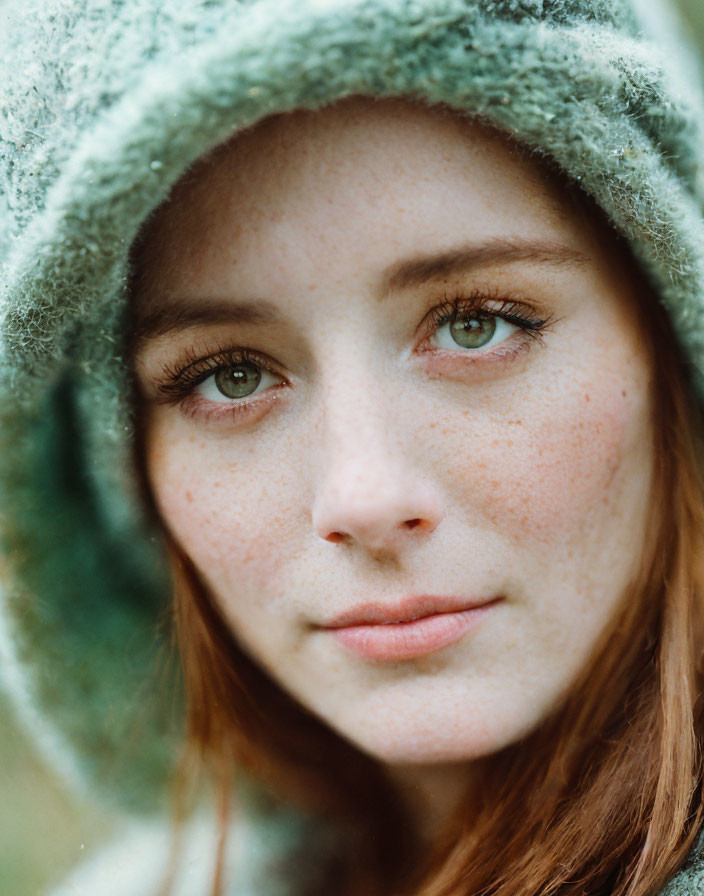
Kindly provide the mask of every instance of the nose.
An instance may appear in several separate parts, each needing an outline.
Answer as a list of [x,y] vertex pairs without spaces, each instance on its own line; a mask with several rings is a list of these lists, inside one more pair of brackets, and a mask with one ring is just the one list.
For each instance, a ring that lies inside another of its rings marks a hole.
[[[401,550],[408,539],[414,540],[435,530],[444,515],[439,492],[424,470],[419,436],[413,424],[402,426],[398,418],[402,412],[388,413],[393,404],[378,396],[375,403],[366,400],[347,402],[337,397],[326,402],[319,431],[323,436],[313,512],[313,527],[318,536],[331,543],[355,543],[373,552]],[[413,450],[403,451],[404,444],[413,446]]]

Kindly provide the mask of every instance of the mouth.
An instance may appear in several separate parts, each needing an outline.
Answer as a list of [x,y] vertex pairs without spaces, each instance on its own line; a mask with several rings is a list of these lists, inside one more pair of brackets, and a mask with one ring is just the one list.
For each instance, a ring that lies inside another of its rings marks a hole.
[[381,662],[416,658],[430,654],[456,643],[480,624],[484,617],[504,598],[496,596],[476,599],[423,595],[411,597],[391,606],[373,603],[356,606],[336,617],[320,629],[332,635],[343,646],[366,659]]

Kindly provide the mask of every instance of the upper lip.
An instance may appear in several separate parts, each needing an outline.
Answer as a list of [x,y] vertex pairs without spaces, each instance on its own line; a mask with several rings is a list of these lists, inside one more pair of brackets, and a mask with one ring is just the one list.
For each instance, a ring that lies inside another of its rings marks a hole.
[[448,596],[424,594],[406,597],[392,603],[370,602],[357,604],[323,624],[322,628],[341,628],[368,625],[384,625],[408,622],[443,613],[459,612],[485,605],[496,600],[497,596],[484,597]]

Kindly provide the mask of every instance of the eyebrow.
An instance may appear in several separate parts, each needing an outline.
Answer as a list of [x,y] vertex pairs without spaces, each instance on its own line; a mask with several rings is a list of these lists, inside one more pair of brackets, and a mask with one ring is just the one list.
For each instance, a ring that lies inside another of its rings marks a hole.
[[460,273],[467,273],[476,268],[523,262],[542,264],[558,268],[572,268],[584,265],[590,259],[578,250],[555,242],[497,238],[484,243],[461,246],[439,254],[421,255],[394,265],[384,273],[382,296],[395,292],[423,285],[427,282]]
[[264,300],[235,302],[226,298],[203,299],[186,305],[177,303],[157,307],[153,310],[137,316],[132,328],[131,345],[133,353],[147,341],[158,338],[176,330],[181,330],[201,325],[226,323],[260,325],[273,324],[280,320],[281,316],[277,307],[271,303]]
[[[479,244],[475,243],[458,247],[439,253],[424,254],[393,264],[382,273],[380,296],[382,300],[390,295],[450,276],[469,272],[477,268],[524,262],[560,268],[572,268],[586,264],[590,259],[579,250],[554,242],[498,238]],[[208,324],[231,324],[270,325],[282,321],[281,309],[267,300],[237,301],[227,298],[203,298],[198,301],[188,300],[188,305],[177,301],[137,315],[133,325],[130,342],[133,354],[147,341],[161,337],[171,332]]]

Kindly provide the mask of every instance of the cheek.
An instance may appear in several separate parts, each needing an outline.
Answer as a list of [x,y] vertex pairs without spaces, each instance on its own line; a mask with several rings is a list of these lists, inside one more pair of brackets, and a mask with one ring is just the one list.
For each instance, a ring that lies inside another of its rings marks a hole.
[[241,455],[234,464],[225,442],[219,445],[179,435],[171,431],[155,427],[149,435],[147,458],[148,475],[158,510],[168,529],[213,589],[232,594],[235,583],[239,591],[270,591],[269,585],[279,578],[282,561],[291,549],[287,543],[291,533],[290,514],[294,499],[294,487],[279,467],[250,469],[251,460]]
[[501,435],[488,441],[490,449],[482,463],[486,485],[484,511],[495,527],[521,544],[528,542],[554,543],[557,538],[566,542],[598,524],[624,519],[647,484],[650,465],[650,429],[647,397],[642,384],[630,382],[616,387],[610,378],[596,379],[592,376],[575,380],[514,412],[512,421],[501,426]]

